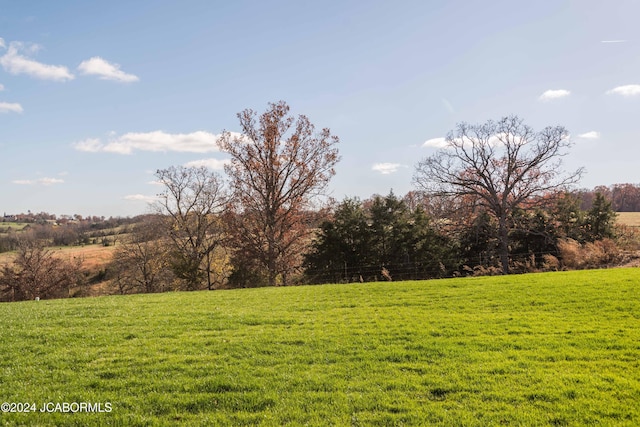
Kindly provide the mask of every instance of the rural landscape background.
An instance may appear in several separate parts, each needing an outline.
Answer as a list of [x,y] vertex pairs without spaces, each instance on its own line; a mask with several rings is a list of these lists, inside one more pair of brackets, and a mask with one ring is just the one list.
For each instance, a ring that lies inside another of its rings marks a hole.
[[0,360],[0,424],[9,425],[634,425],[640,424],[640,328],[640,185],[637,172],[640,100],[637,4],[564,1],[514,5],[510,2],[332,2],[304,5],[289,1],[220,3],[204,1],[19,3],[0,1],[0,151],[5,161],[0,171]]
[[[74,297],[187,290],[257,287],[270,285],[268,265],[259,261],[261,245],[254,249],[227,228],[233,223],[223,225],[224,214],[209,214],[203,218],[189,211],[180,222],[168,214],[147,214],[131,218],[63,217],[45,213],[6,216],[0,224],[0,294],[4,301],[39,298]],[[409,193],[401,198],[391,193],[385,196],[375,195],[365,200],[348,198],[318,212],[307,212],[293,219],[288,239],[301,235],[291,246],[294,250],[280,255],[274,284],[348,283],[365,281],[421,279],[502,274],[499,258],[499,239],[495,220],[481,210],[475,214],[457,207],[452,212],[457,219],[438,217],[444,208],[441,198],[436,204],[418,193]],[[640,204],[640,186],[627,184],[563,194],[546,209],[522,213],[516,228],[510,231],[511,268],[517,273],[631,266],[640,265],[640,213],[629,209]],[[601,195],[605,208],[592,202]],[[283,282],[282,272],[289,275],[288,283]],[[184,245],[199,240],[199,245]]]

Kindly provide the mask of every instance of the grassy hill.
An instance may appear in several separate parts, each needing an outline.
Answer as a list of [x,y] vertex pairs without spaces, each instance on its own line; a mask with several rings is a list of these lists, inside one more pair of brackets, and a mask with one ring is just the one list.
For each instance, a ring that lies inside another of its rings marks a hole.
[[[411,282],[361,284],[104,297],[0,304],[0,402],[35,402],[37,413],[0,413],[0,424],[13,425],[274,425],[593,425],[640,425],[640,268]],[[110,413],[38,413],[44,402],[65,403],[109,403]]]

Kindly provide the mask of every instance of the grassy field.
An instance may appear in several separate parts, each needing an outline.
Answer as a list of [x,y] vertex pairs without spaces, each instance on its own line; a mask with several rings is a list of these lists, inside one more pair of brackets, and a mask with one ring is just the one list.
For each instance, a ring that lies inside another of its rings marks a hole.
[[[56,256],[65,259],[81,258],[83,261],[83,268],[91,270],[102,268],[112,259],[116,246],[104,246],[100,244],[77,246],[71,246],[51,247],[47,248]],[[0,266],[11,263],[15,257],[15,252],[5,252],[0,254]]]
[[640,227],[640,212],[618,212],[617,215],[616,221],[620,224],[636,227]]
[[[33,402],[37,413],[0,413],[0,425],[269,425],[343,425],[347,426],[436,425],[486,426],[491,425],[640,425],[640,268],[410,282],[336,285],[108,297],[0,304],[0,402]],[[101,402],[104,413],[38,413],[44,402],[60,403]]]
[[14,231],[20,231],[25,228],[28,224],[27,223],[9,222],[0,222],[0,229],[5,230],[10,228]]

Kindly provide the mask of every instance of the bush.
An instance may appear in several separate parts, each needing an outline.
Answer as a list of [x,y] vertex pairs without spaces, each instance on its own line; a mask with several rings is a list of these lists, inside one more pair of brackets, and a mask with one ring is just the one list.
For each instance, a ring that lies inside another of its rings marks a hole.
[[11,265],[4,266],[0,273],[0,300],[11,301],[67,297],[71,288],[82,283],[84,278],[81,269],[81,259],[67,261],[54,256],[51,251],[44,248],[39,242],[23,241],[20,245],[14,261]]
[[615,241],[609,238],[581,244],[574,240],[570,239],[563,240],[558,243],[558,247],[563,267],[570,269],[578,269],[607,267],[615,265],[623,261],[623,253],[617,245]]
[[558,271],[560,268],[560,264],[561,266],[559,259],[555,256],[550,254],[546,254],[541,258],[543,258],[543,262],[542,267],[544,271]]
[[640,228],[621,224],[616,224],[615,229],[616,241],[621,249],[631,251],[640,251]]

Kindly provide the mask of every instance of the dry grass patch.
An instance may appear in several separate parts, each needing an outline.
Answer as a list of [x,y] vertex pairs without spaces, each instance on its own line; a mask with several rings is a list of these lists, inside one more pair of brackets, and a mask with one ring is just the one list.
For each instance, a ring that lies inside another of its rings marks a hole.
[[116,246],[90,245],[84,246],[61,247],[51,248],[54,255],[65,259],[82,259],[84,268],[91,271],[103,268],[112,260]]
[[616,223],[619,224],[628,226],[633,227],[640,227],[640,212],[617,212]]

